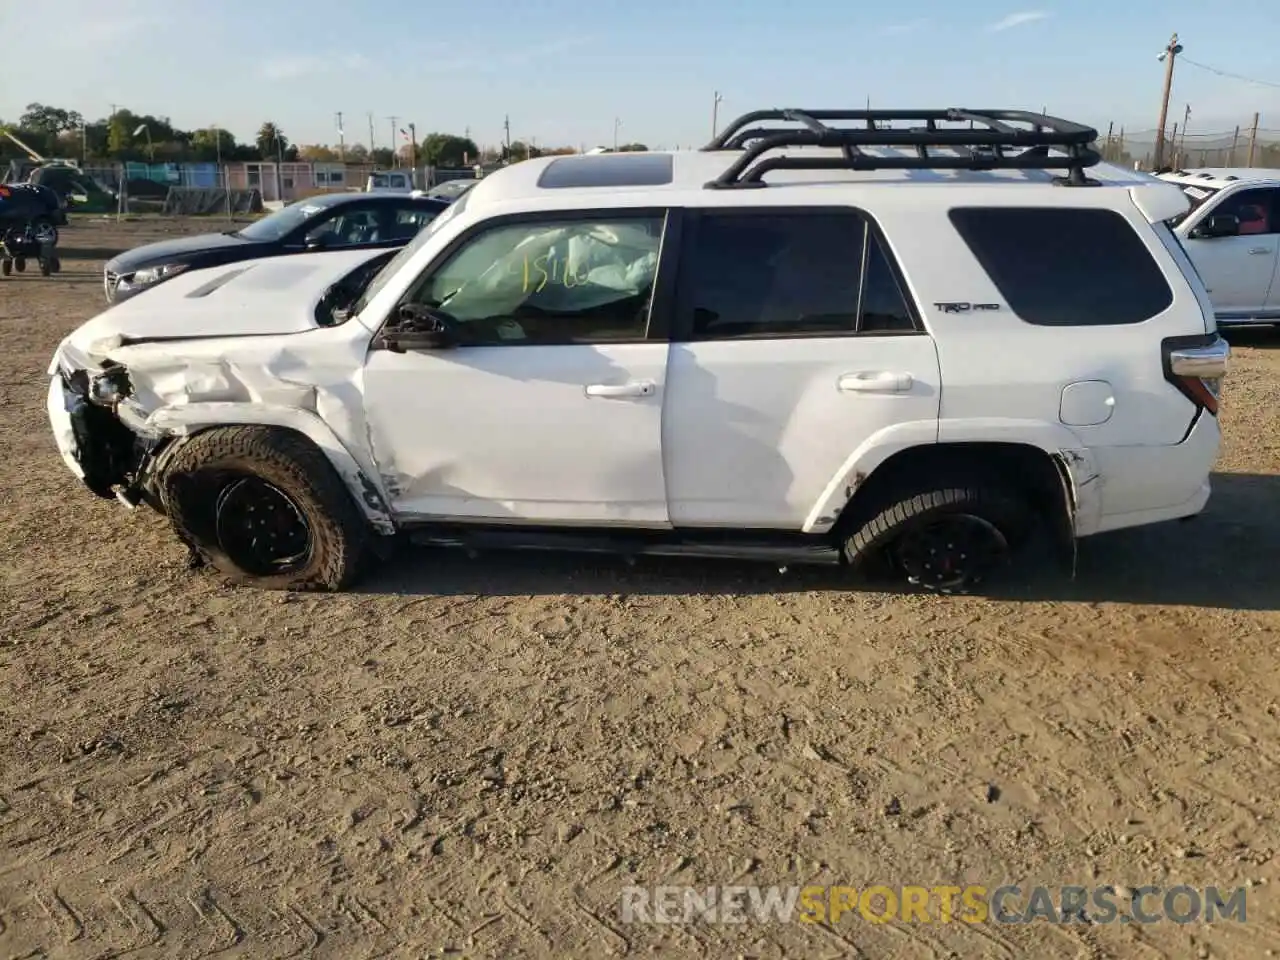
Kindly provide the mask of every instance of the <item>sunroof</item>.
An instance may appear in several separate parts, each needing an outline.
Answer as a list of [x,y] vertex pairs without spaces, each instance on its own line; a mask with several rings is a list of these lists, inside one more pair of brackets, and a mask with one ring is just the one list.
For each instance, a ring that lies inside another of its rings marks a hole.
[[633,153],[562,157],[551,162],[539,177],[538,186],[547,189],[563,188],[647,186],[670,184],[673,179],[673,167],[671,154],[643,153]]

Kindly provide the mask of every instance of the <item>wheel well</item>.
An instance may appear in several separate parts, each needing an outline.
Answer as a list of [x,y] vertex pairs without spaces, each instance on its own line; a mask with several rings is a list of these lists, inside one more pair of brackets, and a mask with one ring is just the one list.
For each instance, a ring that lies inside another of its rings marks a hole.
[[865,477],[854,481],[852,493],[835,526],[836,534],[844,536],[875,514],[896,491],[923,482],[964,480],[993,482],[1010,487],[1023,496],[1036,515],[1047,521],[1056,534],[1072,537],[1072,503],[1069,482],[1064,470],[1049,452],[1029,444],[998,442],[954,442],[915,446],[892,455]]
[[193,439],[214,430],[226,428],[254,428],[287,435],[313,448],[334,471],[349,496],[365,518],[381,533],[394,532],[389,509],[378,490],[358,466],[354,467],[360,488],[358,498],[350,482],[326,450],[304,431],[293,426],[249,421],[229,421],[224,423],[213,423],[201,426],[166,442],[163,450],[158,452],[155,469],[152,474],[150,487],[155,488],[163,484],[163,477],[173,457]]

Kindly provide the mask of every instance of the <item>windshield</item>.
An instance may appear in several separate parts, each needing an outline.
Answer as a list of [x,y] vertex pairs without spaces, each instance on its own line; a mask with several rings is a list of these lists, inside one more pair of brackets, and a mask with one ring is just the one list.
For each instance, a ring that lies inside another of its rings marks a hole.
[[439,230],[442,226],[458,215],[466,207],[466,200],[469,195],[464,193],[461,198],[448,206],[422,228],[408,244],[404,247],[377,273],[350,310],[351,315],[359,314],[381,290],[395,273],[421,249]]
[[253,223],[238,231],[236,235],[244,239],[256,242],[273,242],[281,239],[329,207],[331,203],[303,200],[294,203]]
[[1197,209],[1218,192],[1220,188],[1214,188],[1189,184],[1182,187],[1183,192],[1190,201],[1190,208],[1185,212],[1166,221],[1171,228],[1175,228],[1184,221]]

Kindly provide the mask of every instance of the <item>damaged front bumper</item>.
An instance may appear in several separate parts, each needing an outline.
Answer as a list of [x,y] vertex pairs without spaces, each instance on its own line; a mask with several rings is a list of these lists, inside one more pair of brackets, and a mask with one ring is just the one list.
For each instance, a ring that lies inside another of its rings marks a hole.
[[111,366],[93,371],[56,364],[51,373],[47,409],[56,444],[64,463],[97,497],[118,498],[131,507],[143,500],[148,467],[162,443],[160,438],[147,435],[144,418],[133,411],[127,396],[127,377],[123,367]]

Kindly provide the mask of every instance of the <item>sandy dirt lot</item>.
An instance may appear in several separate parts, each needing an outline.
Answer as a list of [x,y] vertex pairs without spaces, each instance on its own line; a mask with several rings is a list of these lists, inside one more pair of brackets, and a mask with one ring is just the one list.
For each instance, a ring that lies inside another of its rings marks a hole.
[[[876,592],[828,572],[703,562],[615,563],[606,559],[406,552],[350,595],[293,596],[238,590],[184,566],[185,554],[157,516],[93,498],[60,463],[44,418],[45,369],[58,338],[102,308],[101,267],[111,252],[171,233],[225,228],[225,224],[85,222],[64,233],[65,273],[0,281],[0,842],[0,957],[567,957],[638,956],[942,958],[1262,957],[1280,949],[1280,832],[1280,335],[1241,333],[1225,400],[1226,444],[1210,509],[1195,522],[1097,538],[1083,545],[1076,582],[1036,574],[999,599],[937,599]],[[623,924],[619,908],[624,887],[662,885],[964,885],[1117,885],[1121,908],[1140,885],[1248,886],[1247,922],[1127,924],[869,923],[855,912],[835,923]]]

